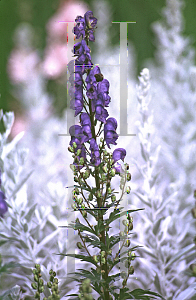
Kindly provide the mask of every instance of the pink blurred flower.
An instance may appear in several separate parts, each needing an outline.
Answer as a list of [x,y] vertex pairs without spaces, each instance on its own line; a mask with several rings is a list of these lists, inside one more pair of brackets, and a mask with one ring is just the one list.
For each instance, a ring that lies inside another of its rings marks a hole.
[[9,76],[12,82],[15,84],[23,83],[33,79],[36,75],[34,71],[35,71],[40,59],[38,55],[35,51],[27,52],[27,50],[20,49],[16,49],[11,52],[11,53],[10,57],[8,61],[7,70]]
[[45,50],[45,55],[44,60],[42,66],[42,70],[44,75],[49,78],[55,79],[61,76],[66,71],[67,65],[67,23],[62,23],[66,21],[75,22],[75,18],[79,15],[84,15],[88,8],[82,1],[78,2],[79,1],[74,1],[68,0],[70,1],[62,1],[57,12],[49,21],[46,27],[48,35],[48,41],[47,46]]

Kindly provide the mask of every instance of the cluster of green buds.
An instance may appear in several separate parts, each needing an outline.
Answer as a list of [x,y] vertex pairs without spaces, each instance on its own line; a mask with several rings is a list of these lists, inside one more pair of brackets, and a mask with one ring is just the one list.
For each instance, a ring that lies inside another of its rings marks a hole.
[[[41,277],[41,269],[39,264],[35,264],[35,269],[33,269],[34,278],[34,282],[31,285],[34,290],[36,290],[35,295],[35,299],[39,299],[40,300],[41,293],[45,292],[44,291],[44,283],[42,278]],[[56,273],[51,269],[49,273],[50,277],[50,281],[47,284],[47,286],[50,290],[51,288],[51,293],[52,293],[48,298],[44,297],[43,300],[60,300],[60,298],[58,288],[58,280],[56,277],[55,279]]]
[[41,277],[41,271],[40,266],[39,264],[35,264],[35,269],[33,269],[34,279],[34,281],[31,285],[34,290],[36,290],[35,295],[35,299],[39,299],[40,300],[40,296],[44,291],[44,283],[42,278]]
[[90,279],[87,279],[83,280],[83,281],[79,289],[79,293],[80,292],[78,296],[80,300],[93,300],[92,294],[90,293],[92,293],[92,289],[90,285]]
[[[52,292],[51,296],[48,297],[48,300],[60,300],[59,292],[58,287],[58,278],[56,278],[56,271],[55,273],[52,269],[49,271],[50,277],[49,282],[47,282],[47,286],[50,290],[51,288],[51,294]],[[45,297],[43,300],[47,300]]]

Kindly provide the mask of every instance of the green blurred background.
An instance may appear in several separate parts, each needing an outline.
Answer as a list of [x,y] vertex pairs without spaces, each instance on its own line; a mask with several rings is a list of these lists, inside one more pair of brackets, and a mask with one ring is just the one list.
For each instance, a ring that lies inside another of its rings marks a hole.
[[[0,107],[5,111],[14,110],[20,110],[19,104],[10,92],[12,87],[6,71],[8,58],[14,45],[13,38],[14,31],[17,25],[22,22],[28,22],[35,28],[36,36],[35,47],[42,53],[46,45],[46,30],[45,26],[49,19],[56,11],[61,1],[57,0],[0,0],[0,96]],[[154,42],[154,35],[151,28],[151,23],[161,18],[161,8],[166,5],[166,1],[160,0],[105,0],[109,2],[112,8],[112,21],[137,21],[137,24],[130,24],[128,28],[128,39],[133,43],[137,53],[137,73],[139,73],[144,65],[145,60],[154,56],[155,49]],[[187,1],[183,12],[185,20],[185,27],[184,34],[192,38],[194,47],[196,46],[196,1]],[[119,44],[119,26],[113,24],[111,28],[112,44],[115,45]],[[57,89],[56,84],[53,80],[49,80],[47,88],[54,96]],[[88,4],[90,9],[91,9],[93,1],[91,0],[83,1]],[[61,106],[66,106],[66,101],[58,107],[60,107],[59,111],[63,110]],[[96,16],[96,12],[94,12],[95,18]]]

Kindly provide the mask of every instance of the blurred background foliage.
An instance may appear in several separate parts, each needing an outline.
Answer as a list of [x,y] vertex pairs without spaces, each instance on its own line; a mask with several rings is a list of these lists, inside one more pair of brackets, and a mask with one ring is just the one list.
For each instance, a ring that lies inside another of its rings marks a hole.
[[[51,17],[56,11],[60,4],[60,0],[8,0],[0,0],[0,40],[1,44],[0,49],[0,107],[5,111],[21,111],[20,102],[16,100],[11,92],[12,86],[7,73],[7,61],[14,46],[13,35],[14,31],[18,24],[22,22],[27,22],[31,24],[35,31],[34,47],[39,50],[41,58],[46,44],[46,24]],[[161,18],[161,8],[165,5],[165,1],[161,0],[112,0],[105,0],[111,4],[112,12],[112,21],[137,21],[137,24],[128,24],[128,41],[132,42],[136,50],[136,62],[137,70],[137,75],[145,65],[146,59],[153,58],[155,50],[154,39],[154,34],[151,28],[151,24]],[[184,34],[191,37],[195,47],[196,45],[196,18],[195,14],[196,8],[196,1],[188,0],[184,9],[185,27]],[[55,99],[56,112],[59,113],[66,107],[66,99],[63,101],[66,90],[66,86],[59,85],[55,80],[48,80],[47,87],[49,93],[52,93]],[[110,27],[111,35],[111,45],[119,45],[119,25],[114,24]],[[88,5],[91,10],[93,5],[93,0],[84,0]],[[57,95],[61,95],[61,99],[59,100]],[[96,18],[96,12],[94,14]]]

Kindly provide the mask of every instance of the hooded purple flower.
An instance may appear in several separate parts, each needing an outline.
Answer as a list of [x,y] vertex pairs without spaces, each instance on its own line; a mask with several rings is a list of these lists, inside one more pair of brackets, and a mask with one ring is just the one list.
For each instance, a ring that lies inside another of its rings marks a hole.
[[0,190],[0,217],[3,217],[6,212],[8,211],[8,207],[6,202],[5,200],[6,198],[3,192]]
[[97,19],[93,16],[93,12],[91,11],[87,11],[89,12],[86,12],[84,16],[86,24],[88,29],[89,41],[93,41],[94,43],[95,39],[93,33],[94,33],[94,29],[97,23]]
[[70,97],[71,95],[70,108],[74,110],[75,110],[75,116],[76,116],[82,111],[83,107],[83,90],[82,86],[78,86],[76,85],[75,87],[73,86],[70,87],[69,92]]
[[116,133],[117,123],[116,119],[114,118],[109,118],[106,120],[106,124],[104,126],[104,138],[108,147],[111,149],[112,148],[108,145],[111,144],[117,145],[116,141],[118,138],[118,134]]
[[91,163],[96,166],[100,165],[101,162],[100,157],[99,149],[97,144],[94,138],[92,138],[90,142],[91,158]]
[[78,17],[75,20],[76,24],[77,23],[75,27],[74,28],[74,34],[76,35],[76,39],[80,38],[81,35],[83,39],[85,35],[85,33],[86,23],[84,18],[80,16],[76,16]]
[[95,112],[96,110],[95,118],[100,121],[104,123],[105,125],[106,123],[106,119],[109,115],[106,109],[104,109],[104,104],[102,100],[100,99],[99,98],[96,102],[95,106],[96,106]]
[[107,94],[109,94],[109,81],[106,79],[104,79],[98,83],[97,88],[98,98],[102,100],[103,102],[104,107],[108,107],[110,102],[111,97]]
[[82,40],[82,41],[75,44],[74,47],[74,55],[77,56],[76,62],[76,66],[77,64],[81,65],[84,65],[85,69],[87,68],[91,68],[93,64],[92,64],[90,52],[90,48],[87,45],[85,40]]
[[113,153],[113,157],[114,163],[121,159],[123,162],[126,155],[126,150],[123,148],[118,148],[114,150]]
[[91,122],[90,117],[88,113],[83,113],[85,112],[81,113],[80,118],[80,122],[82,126],[82,130],[84,134],[84,135],[81,139],[81,143],[87,142],[88,140],[92,138],[91,126]]

